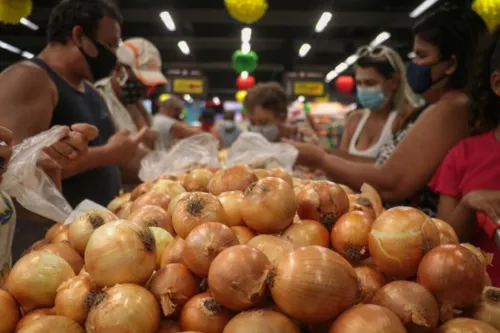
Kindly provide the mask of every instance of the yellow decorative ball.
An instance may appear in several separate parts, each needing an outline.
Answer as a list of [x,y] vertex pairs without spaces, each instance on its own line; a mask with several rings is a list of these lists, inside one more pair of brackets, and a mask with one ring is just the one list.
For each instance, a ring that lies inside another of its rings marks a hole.
[[0,0],[0,22],[11,24],[19,24],[22,17],[28,17],[32,10],[32,0]]
[[500,25],[500,0],[475,0],[472,6],[473,10],[480,16],[481,16],[488,26],[490,30],[494,30],[499,23]]
[[231,16],[236,20],[246,24],[250,24],[255,22],[262,18],[266,12],[268,7],[267,0],[225,0],[225,4],[228,11]]
[[237,91],[235,98],[236,96],[236,101],[241,102],[243,102],[247,94],[247,91],[241,90],[239,91]]

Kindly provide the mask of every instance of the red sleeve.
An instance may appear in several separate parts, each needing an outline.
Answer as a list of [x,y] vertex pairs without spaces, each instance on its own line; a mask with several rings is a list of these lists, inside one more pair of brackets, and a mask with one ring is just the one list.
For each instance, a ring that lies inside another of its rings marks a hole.
[[432,179],[429,186],[435,193],[457,197],[461,197],[460,185],[463,177],[463,172],[465,159],[464,146],[462,141],[451,150],[450,150]]

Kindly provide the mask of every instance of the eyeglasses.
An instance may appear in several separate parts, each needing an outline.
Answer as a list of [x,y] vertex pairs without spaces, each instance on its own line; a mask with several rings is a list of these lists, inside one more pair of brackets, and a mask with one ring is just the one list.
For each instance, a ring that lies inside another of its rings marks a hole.
[[357,52],[356,53],[358,57],[358,58],[365,57],[378,58],[382,58],[388,61],[394,69],[396,68],[395,64],[391,56],[391,52],[389,48],[382,46],[377,46],[373,47],[369,46],[364,46],[360,48],[359,48]]

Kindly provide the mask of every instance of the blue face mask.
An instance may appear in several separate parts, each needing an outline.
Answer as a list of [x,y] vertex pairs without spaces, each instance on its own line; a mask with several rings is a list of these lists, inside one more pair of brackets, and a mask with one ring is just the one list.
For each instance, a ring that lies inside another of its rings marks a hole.
[[363,107],[375,110],[381,109],[386,103],[386,98],[380,86],[375,87],[365,88],[357,87],[357,96],[359,101]]
[[267,140],[273,142],[278,140],[279,138],[279,130],[277,126],[275,125],[254,125],[249,128],[251,132],[259,133],[263,135]]
[[426,92],[435,82],[433,82],[431,74],[432,65],[419,65],[410,60],[407,66],[407,77],[408,83],[413,91],[417,94],[422,94]]

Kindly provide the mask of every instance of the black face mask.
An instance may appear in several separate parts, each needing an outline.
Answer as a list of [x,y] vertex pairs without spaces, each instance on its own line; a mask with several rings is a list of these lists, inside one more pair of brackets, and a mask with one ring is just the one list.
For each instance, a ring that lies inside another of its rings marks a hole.
[[100,43],[92,39],[90,39],[96,47],[98,54],[94,57],[90,56],[84,51],[82,47],[79,48],[81,53],[83,54],[90,69],[94,82],[109,76],[114,68],[116,64],[117,60],[115,53]]
[[146,97],[147,87],[137,80],[133,79],[128,79],[121,88],[122,90],[121,98],[122,102],[126,105],[130,104],[134,104],[139,101]]

